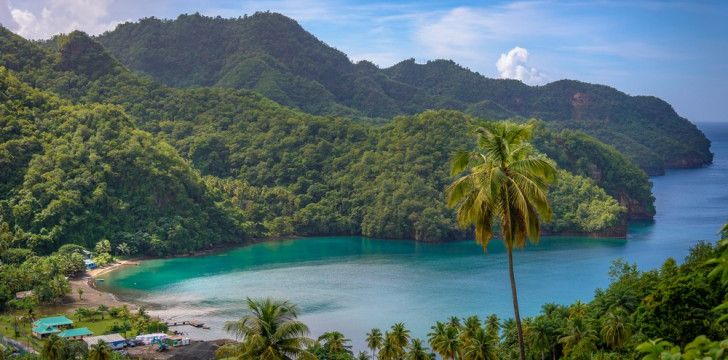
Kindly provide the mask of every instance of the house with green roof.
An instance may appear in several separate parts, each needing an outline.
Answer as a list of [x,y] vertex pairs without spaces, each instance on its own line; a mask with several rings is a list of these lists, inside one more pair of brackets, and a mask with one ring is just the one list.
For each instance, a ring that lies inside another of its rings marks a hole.
[[63,331],[58,334],[59,337],[64,338],[71,340],[80,340],[86,337],[94,335],[92,331],[85,327],[78,328],[68,329]]
[[32,333],[35,337],[39,338],[43,338],[52,334],[57,334],[62,332],[63,330],[68,329],[73,325],[73,321],[64,316],[56,316],[52,317],[42,318],[33,322]]

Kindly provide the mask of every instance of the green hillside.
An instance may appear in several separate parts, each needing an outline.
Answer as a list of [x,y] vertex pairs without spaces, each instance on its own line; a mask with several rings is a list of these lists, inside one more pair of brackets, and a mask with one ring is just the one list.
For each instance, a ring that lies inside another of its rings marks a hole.
[[712,161],[708,140],[693,124],[678,115],[669,104],[655,97],[630,96],[610,87],[563,79],[544,86],[531,87],[514,80],[490,79],[462,67],[451,61],[440,60],[417,64],[411,59],[382,70],[368,62],[352,63],[345,54],[321,42],[291,19],[276,13],[258,13],[236,19],[211,18],[198,15],[182,15],[175,20],[147,18],[134,23],[126,23],[98,37],[99,41],[126,66],[173,87],[218,86],[254,90],[277,102],[319,115],[349,115],[359,118],[390,118],[397,115],[418,113],[428,109],[450,109],[464,111],[480,117],[499,119],[514,117],[539,118],[555,129],[569,128],[583,131],[617,148],[650,174],[662,174],[666,168],[704,166]]
[[[311,115],[282,106],[251,91],[216,87],[173,88],[128,71],[96,42],[81,32],[58,37],[44,48],[4,31],[0,37],[0,61],[12,69],[4,72],[3,86],[20,95],[3,100],[7,107],[0,153],[11,170],[0,181],[4,191],[2,220],[11,239],[45,252],[64,242],[91,244],[106,237],[115,245],[125,242],[139,245],[136,251],[158,254],[191,250],[252,237],[327,234],[357,234],[387,238],[412,238],[427,241],[461,238],[468,235],[454,225],[452,210],[444,208],[443,189],[450,180],[448,162],[453,153],[474,145],[471,129],[484,121],[457,111],[430,111],[410,116],[400,116],[380,126],[341,117]],[[554,130],[541,126],[535,143],[565,170],[552,192],[556,219],[545,228],[550,232],[624,236],[626,218],[650,218],[655,213],[647,175],[614,149],[580,132]],[[20,83],[10,72],[28,84],[59,94],[66,100]]]
[[9,240],[1,248],[15,247],[28,248],[38,253],[49,253],[62,244],[72,242],[92,247],[99,239],[110,238],[118,244],[125,242],[136,251],[155,254],[196,250],[226,243],[242,243],[247,237],[246,225],[238,211],[219,203],[197,171],[170,146],[146,132],[136,129],[132,121],[120,107],[111,105],[73,105],[50,94],[32,89],[16,79],[5,68],[0,68],[0,161],[4,170],[0,176],[0,238]]

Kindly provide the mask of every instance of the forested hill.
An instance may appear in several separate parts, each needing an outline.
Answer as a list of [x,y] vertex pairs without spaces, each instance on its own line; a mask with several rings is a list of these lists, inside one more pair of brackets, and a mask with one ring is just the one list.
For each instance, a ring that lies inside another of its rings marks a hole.
[[567,128],[581,130],[620,150],[650,174],[662,174],[666,167],[698,167],[712,162],[708,139],[692,124],[678,115],[669,104],[655,97],[630,96],[610,87],[569,80],[562,80],[543,86],[532,87],[515,80],[490,79],[447,60],[436,60],[421,65],[409,59],[384,70],[368,62],[352,63],[345,54],[323,43],[290,18],[274,13],[258,13],[235,19],[211,18],[198,15],[181,15],[176,20],[144,19],[134,23],[126,23],[98,37],[99,41],[126,66],[171,86],[218,86],[254,90],[282,104],[295,107],[309,113],[323,115],[349,115],[361,118],[388,118],[402,114],[413,114],[429,109],[452,109],[487,118],[536,117],[557,129]]
[[[217,87],[171,88],[129,71],[95,41],[79,31],[58,37],[42,47],[0,28],[0,64],[9,68],[0,85],[2,99],[0,160],[5,170],[0,197],[0,239],[13,239],[10,246],[25,246],[45,252],[64,242],[94,243],[105,236],[115,245],[133,243],[139,252],[160,254],[198,249],[215,243],[240,241],[248,237],[327,234],[356,234],[388,238],[411,238],[428,241],[462,238],[466,234],[455,226],[452,211],[444,207],[443,189],[450,180],[448,160],[454,152],[474,146],[471,128],[484,122],[458,111],[430,111],[411,116],[400,116],[382,125],[365,124],[345,117],[315,116],[279,105],[251,91]],[[569,130],[555,131],[540,125],[535,144],[563,169],[551,193],[556,217],[545,230],[562,233],[625,235],[625,218],[651,218],[654,213],[651,186],[645,173],[614,149],[582,133]],[[109,123],[119,123],[119,131],[106,131]]]

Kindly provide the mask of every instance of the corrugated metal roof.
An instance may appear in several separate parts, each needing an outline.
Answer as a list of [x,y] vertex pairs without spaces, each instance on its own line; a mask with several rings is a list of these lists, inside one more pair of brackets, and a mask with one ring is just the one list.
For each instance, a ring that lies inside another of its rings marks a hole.
[[93,331],[92,333],[88,328],[84,327],[80,328],[69,329],[64,331],[59,334],[60,337],[71,337],[84,336],[88,336],[93,335]]

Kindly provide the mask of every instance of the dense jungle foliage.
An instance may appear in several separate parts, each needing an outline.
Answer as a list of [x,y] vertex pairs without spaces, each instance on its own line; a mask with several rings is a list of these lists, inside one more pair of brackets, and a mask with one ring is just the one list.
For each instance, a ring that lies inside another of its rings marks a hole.
[[[59,37],[41,47],[5,31],[0,35],[0,62],[10,67],[3,77],[6,96],[15,96],[14,107],[6,109],[6,123],[15,130],[3,132],[3,160],[13,170],[3,175],[3,222],[13,238],[43,254],[68,241],[89,245],[107,237],[115,246],[124,243],[133,245],[133,252],[158,255],[188,251],[249,237],[326,234],[359,234],[379,237],[436,240],[465,237],[442,202],[451,153],[474,145],[470,129],[481,121],[457,111],[431,111],[411,116],[401,116],[384,125],[363,124],[344,117],[312,116],[274,103],[251,91],[220,88],[170,88],[127,71],[95,41],[79,31]],[[654,212],[649,180],[645,173],[612,148],[576,131],[554,131],[541,125],[536,139],[538,147],[555,160],[566,171],[553,190],[556,218],[546,231],[622,235],[626,218],[651,218]],[[23,121],[13,113],[29,113],[43,121]],[[31,88],[23,83],[62,95],[65,99]],[[109,120],[116,126],[107,132]],[[94,162],[85,159],[93,153]]]
[[197,14],[180,16],[175,20],[148,18],[132,23],[121,24],[114,30],[101,35],[97,38],[121,63],[166,84],[179,87],[214,86],[254,90],[277,102],[319,115],[349,115],[359,118],[390,118],[397,115],[414,114],[429,109],[451,109],[463,111],[479,117],[494,119],[517,117],[542,119],[555,129],[569,128],[583,131],[618,149],[650,174],[661,174],[666,167],[696,167],[712,162],[708,139],[695,126],[677,114],[668,103],[650,96],[630,96],[610,87],[569,80],[557,81],[544,86],[531,87],[515,80],[490,79],[450,61],[438,60],[419,65],[412,59],[403,61],[389,68],[380,69],[368,61],[352,63],[345,54],[323,43],[291,19],[279,14],[265,12],[235,19],[211,18]]

